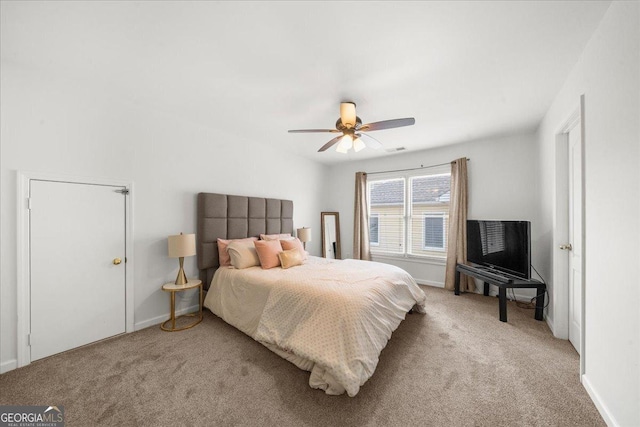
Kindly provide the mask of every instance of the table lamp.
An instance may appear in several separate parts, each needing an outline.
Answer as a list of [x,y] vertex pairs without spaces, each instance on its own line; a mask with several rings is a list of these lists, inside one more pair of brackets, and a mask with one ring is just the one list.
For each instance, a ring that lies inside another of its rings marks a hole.
[[305,228],[298,228],[297,231],[297,236],[300,241],[303,242],[303,246],[306,251],[306,242],[312,241],[311,236],[311,228],[303,227]]
[[184,258],[186,256],[192,256],[196,254],[195,234],[181,234],[177,235],[172,235],[168,237],[168,249],[169,257],[174,258],[179,258],[179,262],[180,268],[176,279],[175,284],[179,286],[185,286],[188,282],[186,275],[183,268]]

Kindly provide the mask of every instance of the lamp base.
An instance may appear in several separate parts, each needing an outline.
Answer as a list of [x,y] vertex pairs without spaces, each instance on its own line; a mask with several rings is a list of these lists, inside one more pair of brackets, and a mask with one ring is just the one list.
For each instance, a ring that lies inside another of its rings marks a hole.
[[187,284],[188,282],[186,275],[183,268],[184,257],[180,257],[179,259],[180,267],[175,283],[178,286],[183,286]]

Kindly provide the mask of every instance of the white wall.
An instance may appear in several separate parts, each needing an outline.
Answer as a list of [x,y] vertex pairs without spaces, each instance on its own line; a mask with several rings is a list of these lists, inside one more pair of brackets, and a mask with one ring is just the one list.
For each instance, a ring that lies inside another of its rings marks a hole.
[[[384,158],[336,165],[330,169],[328,191],[329,208],[340,212],[342,249],[344,259],[353,255],[353,223],[355,172],[360,171],[371,172],[411,168],[447,163],[461,157],[467,157],[471,159],[468,165],[469,187],[469,219],[527,220],[532,222],[532,260],[535,266],[539,257],[538,244],[540,230],[538,226],[537,155],[537,144],[534,132],[522,134],[498,137],[416,152],[403,153]],[[444,283],[444,262],[405,260],[387,257],[374,257],[374,260],[391,263],[405,269],[421,283],[442,287]],[[536,291],[520,290],[521,295],[534,296]]]
[[[0,365],[3,371],[15,367],[16,351],[16,181],[17,170],[127,180],[133,182],[135,305],[135,324],[140,327],[156,323],[168,317],[168,295],[160,290],[161,284],[174,280],[177,273],[177,260],[167,258],[166,241],[168,234],[196,231],[196,194],[201,191],[292,199],[294,203],[294,225],[320,229],[321,198],[326,166],[296,156],[270,150],[268,141],[247,141],[237,132],[226,132],[214,120],[208,128],[169,116],[147,105],[134,103],[135,94],[126,94],[101,82],[58,76],[54,71],[31,68],[3,62],[0,85],[1,120],[1,252],[1,296]],[[185,268],[190,275],[197,275],[196,259],[192,257],[185,260]],[[312,254],[319,254],[319,238],[306,245]],[[183,306],[196,301],[182,301]]]
[[582,381],[609,425],[640,426],[640,302],[639,298],[640,278],[640,206],[640,100],[640,8],[638,2],[613,2],[539,127],[541,199],[544,214],[541,220],[544,230],[542,267],[548,276],[552,270],[552,252],[557,250],[553,244],[553,221],[555,178],[555,136],[562,124],[577,106],[581,94],[585,94],[585,206],[586,250],[585,293],[585,374]]

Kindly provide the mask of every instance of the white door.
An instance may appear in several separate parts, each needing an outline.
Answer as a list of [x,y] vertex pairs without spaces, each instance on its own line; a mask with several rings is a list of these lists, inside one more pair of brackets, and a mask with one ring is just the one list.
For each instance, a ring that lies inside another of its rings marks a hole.
[[[32,179],[29,184],[30,212],[30,309],[31,323],[30,340],[32,361],[125,332],[125,196],[115,191],[123,187],[38,180]],[[116,258],[121,259],[121,263],[117,264]]]
[[580,126],[576,125],[569,133],[568,143],[569,165],[569,248],[569,298],[569,340],[580,354],[582,295],[582,180],[582,155]]

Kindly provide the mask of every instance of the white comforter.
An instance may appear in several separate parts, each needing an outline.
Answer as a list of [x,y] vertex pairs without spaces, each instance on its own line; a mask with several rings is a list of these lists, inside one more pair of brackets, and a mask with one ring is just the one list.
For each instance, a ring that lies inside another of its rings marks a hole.
[[354,397],[375,371],[380,353],[396,328],[411,308],[424,314],[425,295],[410,275],[402,269],[387,264],[354,260],[335,261],[310,256],[304,265],[286,269],[277,268],[266,270],[256,267],[240,270],[227,267],[219,268],[215,274],[204,303],[212,312],[299,367],[311,372],[310,387],[323,389],[328,394],[341,394],[345,392]]

